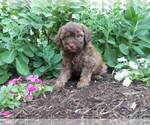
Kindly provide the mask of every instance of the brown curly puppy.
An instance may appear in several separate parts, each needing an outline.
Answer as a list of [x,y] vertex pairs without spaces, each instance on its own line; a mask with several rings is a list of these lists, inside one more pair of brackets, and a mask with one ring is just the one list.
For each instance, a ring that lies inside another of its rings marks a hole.
[[88,86],[90,82],[92,76],[97,75],[101,75],[99,74],[105,73],[107,68],[103,61],[102,57],[101,57],[100,53],[98,53],[94,47],[91,42],[91,32],[85,25],[73,22],[69,22],[60,28],[57,35],[56,36],[56,44],[61,48],[62,48],[63,53],[63,57],[62,68],[60,75],[56,81],[55,88],[59,88],[64,87],[65,83],[73,76],[73,77],[77,76],[81,78],[77,84],[77,88],[82,88],[80,87]]

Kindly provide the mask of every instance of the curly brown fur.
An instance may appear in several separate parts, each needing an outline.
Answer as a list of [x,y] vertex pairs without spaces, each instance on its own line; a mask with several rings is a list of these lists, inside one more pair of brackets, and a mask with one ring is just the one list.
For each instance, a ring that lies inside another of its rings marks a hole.
[[62,49],[63,53],[62,69],[60,74],[57,80],[56,81],[55,88],[60,88],[64,87],[65,83],[73,76],[79,74],[80,78],[79,82],[77,83],[77,87],[80,88],[86,86],[88,86],[90,82],[92,76],[98,75],[103,73],[106,72],[107,67],[103,61],[102,56],[98,53],[94,47],[91,42],[91,35],[92,33],[85,25],[73,22],[69,22],[60,28],[56,36],[56,44]]

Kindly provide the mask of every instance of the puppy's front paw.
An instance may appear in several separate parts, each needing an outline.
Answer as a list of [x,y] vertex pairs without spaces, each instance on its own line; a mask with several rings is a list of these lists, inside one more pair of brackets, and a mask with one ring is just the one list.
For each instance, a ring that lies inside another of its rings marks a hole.
[[54,88],[54,90],[59,90],[64,87],[64,84],[63,83],[58,81],[59,82],[55,82],[57,83],[53,86]]
[[77,84],[77,88],[81,88],[84,87],[89,86],[89,83],[87,82],[78,82]]

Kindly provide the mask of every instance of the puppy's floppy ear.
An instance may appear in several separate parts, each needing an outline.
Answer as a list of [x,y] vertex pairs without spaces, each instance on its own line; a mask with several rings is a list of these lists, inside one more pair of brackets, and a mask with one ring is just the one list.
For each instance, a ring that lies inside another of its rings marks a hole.
[[56,45],[61,48],[62,47],[62,43],[60,35],[61,35],[62,29],[63,28],[60,28],[56,36],[55,37]]
[[86,27],[86,26],[82,24],[82,28],[84,33],[84,39],[85,43],[87,43],[91,41],[92,31]]

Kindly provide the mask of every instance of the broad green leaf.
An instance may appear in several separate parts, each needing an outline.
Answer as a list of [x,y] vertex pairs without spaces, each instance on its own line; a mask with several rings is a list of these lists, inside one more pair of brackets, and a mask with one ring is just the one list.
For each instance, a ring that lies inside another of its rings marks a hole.
[[33,57],[34,55],[32,51],[29,47],[30,46],[25,45],[24,47],[23,45],[24,51],[23,50],[24,54],[28,56],[29,57]]
[[129,53],[128,46],[124,44],[120,44],[119,47],[120,51],[125,55],[129,55],[127,54]]
[[126,65],[124,63],[120,63],[115,66],[116,69],[120,69],[124,67]]
[[5,64],[2,60],[0,55],[0,57],[0,66],[4,65]]
[[19,53],[20,58],[27,64],[29,64],[29,58],[24,55],[23,53]]
[[144,53],[140,47],[134,46],[133,47],[133,48],[138,54],[143,56],[144,54]]
[[28,45],[30,49],[34,52],[36,52],[38,50],[36,46],[37,45],[31,44],[29,43]]
[[146,42],[150,43],[150,33],[149,35],[139,36],[138,38]]
[[146,86],[150,87],[150,82],[149,80],[146,84]]
[[16,60],[16,68],[18,72],[22,75],[26,76],[30,74],[29,68],[27,64],[24,60],[21,59],[21,57],[17,57]]
[[19,25],[20,24],[27,25],[31,24],[29,23],[31,22],[25,19],[22,18],[18,20]]
[[146,23],[148,24],[144,24],[138,25],[137,29],[140,30],[150,30],[150,23]]
[[47,54],[48,60],[46,61],[51,62],[51,60],[55,53],[54,50],[51,50],[48,55]]
[[12,19],[9,18],[5,18],[1,20],[1,23],[4,24],[8,24],[12,22]]
[[142,47],[149,48],[150,48],[150,43],[143,41],[136,41],[136,45],[137,44]]
[[52,60],[52,64],[56,64],[60,62],[62,58],[63,57],[59,54],[57,54],[52,58],[51,62]]
[[113,45],[115,45],[116,41],[115,43],[115,39],[112,38],[107,41],[107,42]]
[[127,8],[127,10],[125,12],[125,16],[126,18],[131,20],[135,15],[135,12],[133,7],[131,7]]
[[104,59],[105,59],[107,64],[111,67],[114,67],[116,65],[117,59],[117,51],[114,51],[116,50],[109,47],[105,49],[104,55]]
[[43,66],[39,68],[40,73],[41,72],[44,72],[48,70],[49,68],[49,66]]
[[34,61],[33,64],[34,67],[36,68],[40,67],[43,63],[44,62],[36,61],[38,62]]
[[34,75],[38,75],[37,74],[40,76],[43,74],[38,70],[40,69],[35,69],[33,72]]
[[49,86],[45,86],[45,91],[49,91],[52,92],[53,91],[53,87]]
[[133,37],[129,31],[128,31],[126,32],[125,32],[123,36],[129,40],[133,39]]
[[59,73],[58,71],[52,71],[52,75],[55,77],[58,77]]
[[8,64],[13,62],[15,58],[17,53],[16,54],[16,50],[12,50],[10,51],[6,51],[1,54],[1,58],[3,62],[8,63]]
[[60,70],[62,68],[61,64],[56,64],[53,68],[56,70]]
[[11,74],[4,71],[5,72],[1,75],[0,76],[0,84],[2,84],[6,82],[9,78],[11,75]]

